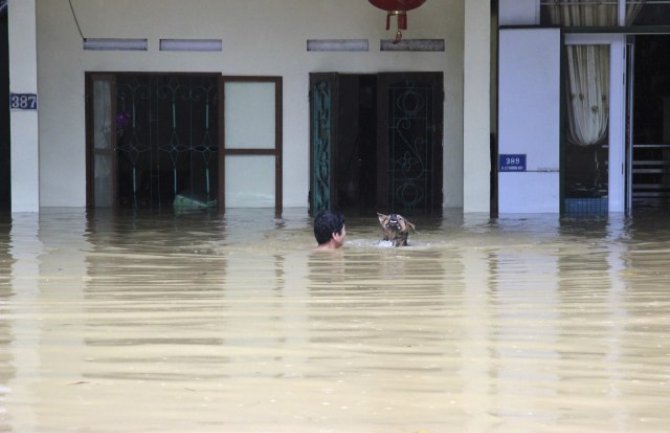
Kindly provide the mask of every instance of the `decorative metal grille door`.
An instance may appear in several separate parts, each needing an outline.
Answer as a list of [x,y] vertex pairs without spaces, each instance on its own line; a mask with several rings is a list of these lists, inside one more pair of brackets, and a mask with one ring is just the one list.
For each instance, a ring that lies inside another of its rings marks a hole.
[[379,105],[381,112],[379,123],[379,145],[378,149],[380,164],[378,185],[381,190],[379,194],[380,201],[388,200],[385,207],[390,211],[421,212],[441,209],[442,203],[442,73],[407,73],[405,74],[379,74]]
[[337,111],[338,83],[337,74],[310,74],[310,96],[311,100],[310,127],[310,138],[311,142],[310,157],[311,168],[310,173],[310,213],[314,215],[323,210],[331,209],[335,201],[335,192],[334,187],[335,183],[333,166],[335,146],[335,139],[337,131]]
[[[134,208],[155,208],[170,207],[178,210],[188,208],[215,207],[218,199],[218,106],[219,100],[218,75],[165,74],[133,74],[122,73],[113,75],[114,91],[107,107],[93,106],[93,118],[99,110],[110,111],[111,118],[114,176],[105,176],[106,182],[114,182],[111,188],[114,195],[110,205]],[[88,175],[100,184],[100,164],[90,163],[93,172]],[[105,189],[97,185],[88,203],[98,207],[101,202],[94,196]],[[94,155],[100,153],[94,143]]]

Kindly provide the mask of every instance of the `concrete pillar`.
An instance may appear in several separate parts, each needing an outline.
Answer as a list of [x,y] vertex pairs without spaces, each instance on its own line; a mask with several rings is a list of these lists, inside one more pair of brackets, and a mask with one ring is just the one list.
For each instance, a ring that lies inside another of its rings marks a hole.
[[[11,212],[39,212],[39,144],[38,109],[11,109],[10,115],[11,183]],[[36,0],[8,0],[9,77],[10,94],[37,94],[37,54],[36,31]]]
[[463,208],[464,212],[490,212],[490,100],[491,46],[490,47],[491,29],[491,0],[466,0],[465,5],[464,65],[464,168],[464,201]]

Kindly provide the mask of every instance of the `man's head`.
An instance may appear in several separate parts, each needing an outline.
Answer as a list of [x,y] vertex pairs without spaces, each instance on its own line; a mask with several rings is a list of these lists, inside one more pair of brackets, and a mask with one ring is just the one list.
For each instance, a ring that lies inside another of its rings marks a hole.
[[316,216],[314,220],[314,235],[320,247],[329,248],[337,248],[341,246],[344,240],[346,234],[345,221],[343,214],[331,211],[323,211]]

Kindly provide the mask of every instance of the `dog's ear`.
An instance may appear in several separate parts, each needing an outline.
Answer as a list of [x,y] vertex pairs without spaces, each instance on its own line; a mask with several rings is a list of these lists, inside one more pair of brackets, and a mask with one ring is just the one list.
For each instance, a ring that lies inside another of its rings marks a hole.
[[385,225],[388,220],[388,215],[380,214],[382,213],[377,213],[380,225],[385,226]]
[[402,232],[407,232],[416,230],[415,229],[415,225],[401,215],[397,215],[399,224]]
[[410,230],[415,231],[415,224],[412,223],[407,220],[405,220],[406,223],[409,229],[412,229]]

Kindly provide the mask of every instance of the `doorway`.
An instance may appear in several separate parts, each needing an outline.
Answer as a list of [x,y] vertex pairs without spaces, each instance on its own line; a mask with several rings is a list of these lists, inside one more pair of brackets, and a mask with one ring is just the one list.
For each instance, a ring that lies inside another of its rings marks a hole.
[[208,73],[87,73],[87,205],[91,208],[121,208],[183,211],[217,209],[222,212],[228,207],[274,207],[277,216],[282,212],[282,78],[273,76],[239,77]]
[[670,209],[670,60],[667,55],[670,45],[670,35],[636,35],[634,39],[634,59],[632,126],[632,148],[630,152],[632,177],[632,210],[655,209]]
[[214,207],[218,198],[218,75],[130,73],[89,74],[87,98],[89,118],[88,135],[88,205],[93,208],[170,209],[174,207]]
[[310,73],[310,188],[309,201],[311,214],[326,209],[336,209],[352,215],[380,212],[401,212],[407,214],[432,214],[442,212],[442,146],[443,80],[442,73],[390,73],[368,74]]
[[611,48],[609,44],[582,43],[565,45],[565,72],[564,77],[566,116],[563,132],[564,140],[563,152],[564,168],[564,209],[566,214],[589,214],[604,215],[608,213],[609,197],[609,173],[610,125],[612,118],[610,107],[610,96]]

